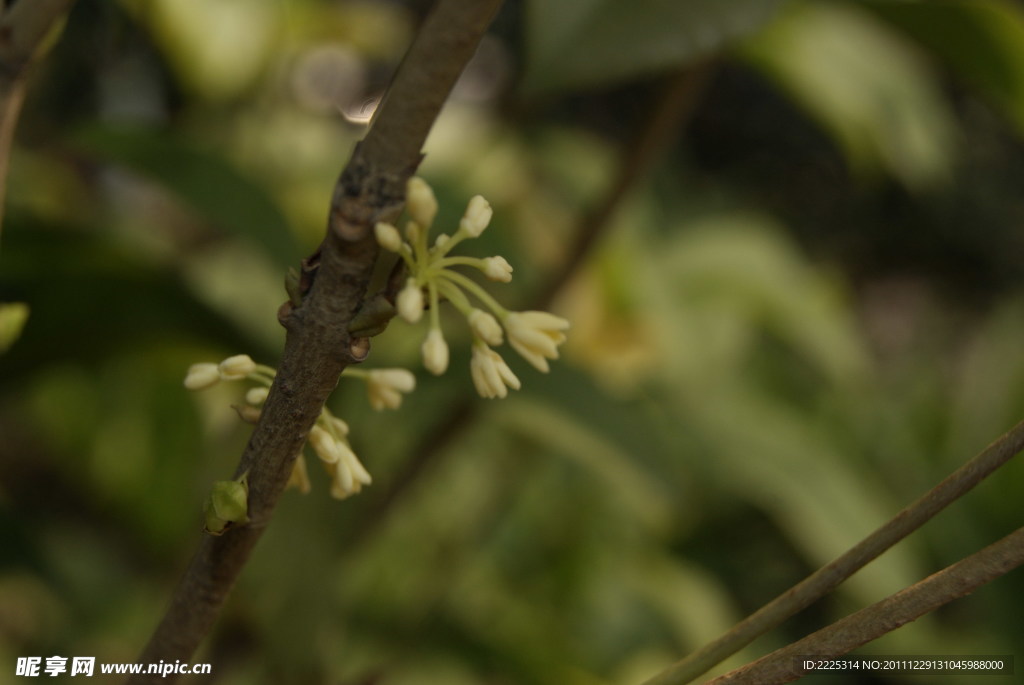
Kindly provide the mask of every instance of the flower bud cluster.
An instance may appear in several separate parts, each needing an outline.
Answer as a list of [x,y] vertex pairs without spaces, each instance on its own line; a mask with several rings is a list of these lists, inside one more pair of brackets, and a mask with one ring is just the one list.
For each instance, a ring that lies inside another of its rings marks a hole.
[[[309,434],[307,441],[331,480],[330,495],[341,500],[357,492],[372,482],[371,476],[354,452],[348,440],[349,425],[324,407]],[[245,380],[255,383],[245,394],[246,404],[234,407],[242,419],[255,424],[260,419],[262,406],[268,396],[277,371],[271,367],[257,364],[247,355],[235,355],[218,363],[202,363],[191,365],[184,381],[185,388],[196,390],[212,387],[222,381]],[[401,405],[403,395],[415,389],[415,376],[407,369],[359,369],[351,367],[342,375],[363,380],[366,384],[370,404],[375,410],[396,409]],[[305,455],[300,454],[294,464],[287,484],[306,494],[311,488]]]
[[[521,382],[493,347],[501,345],[506,338],[513,349],[540,372],[549,372],[548,360],[558,359],[558,346],[565,342],[569,321],[549,313],[540,311],[515,312],[505,309],[478,283],[456,269],[463,266],[478,269],[488,280],[507,283],[512,280],[513,268],[503,256],[480,258],[449,255],[464,240],[479,237],[488,226],[494,213],[490,204],[477,194],[470,201],[453,235],[440,234],[429,247],[429,232],[438,208],[432,189],[421,179],[413,176],[406,188],[408,222],[403,237],[397,226],[379,222],[375,228],[376,239],[382,248],[399,254],[408,269],[409,275],[395,302],[398,315],[409,323],[417,323],[429,309],[429,328],[421,348],[424,365],[434,375],[444,374],[448,366],[449,350],[440,325],[439,306],[442,299],[449,301],[466,319],[473,336],[471,374],[476,390],[484,398],[504,398],[509,388],[520,389]],[[474,306],[471,297],[482,305]]]

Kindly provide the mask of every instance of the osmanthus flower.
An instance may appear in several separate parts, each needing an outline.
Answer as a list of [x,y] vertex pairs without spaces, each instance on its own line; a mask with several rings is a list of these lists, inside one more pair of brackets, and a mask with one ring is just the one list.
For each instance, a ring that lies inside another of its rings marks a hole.
[[330,419],[334,417],[321,415],[316,425],[310,431],[309,442],[331,479],[330,494],[337,499],[344,499],[359,492],[363,486],[372,484],[372,478],[355,454],[345,436],[338,428],[338,424]]
[[[432,189],[421,179],[414,176],[407,184],[407,210],[411,220],[406,225],[404,238],[398,228],[388,223],[377,223],[375,234],[380,247],[399,254],[410,274],[396,298],[397,315],[411,324],[419,322],[426,308],[429,312],[428,331],[421,348],[424,365],[434,375],[445,373],[450,354],[440,325],[439,304],[444,298],[465,316],[473,337],[471,375],[477,392],[484,398],[504,398],[510,388],[519,389],[521,384],[504,360],[492,347],[501,345],[506,337],[512,348],[538,370],[545,373],[549,371],[548,360],[558,359],[558,348],[565,340],[570,323],[562,318],[543,311],[508,311],[479,284],[457,269],[462,266],[476,269],[491,281],[508,282],[512,280],[513,267],[500,255],[483,258],[450,255],[454,248],[467,239],[479,237],[490,223],[494,210],[479,194],[471,198],[456,230],[450,235],[441,233],[430,246],[429,233],[438,208]],[[475,306],[470,298],[474,299],[483,306]]]
[[508,393],[508,387],[518,390],[521,386],[520,382],[505,362],[502,357],[480,340],[473,345],[470,365],[472,379],[475,387],[480,395],[485,398],[504,398]]
[[544,311],[527,311],[525,312],[511,312],[505,318],[505,326],[511,346],[525,359],[541,372],[545,373],[549,371],[548,359],[558,359],[557,347],[566,341],[565,331],[569,328],[569,321]]
[[415,377],[410,371],[400,368],[377,369],[367,370],[350,367],[345,370],[343,376],[362,378],[366,382],[369,402],[372,408],[379,411],[385,409],[398,409],[402,403],[403,393],[413,392],[416,384]]
[[[348,440],[349,425],[324,406],[306,440],[330,478],[330,494],[340,500],[357,493],[372,482],[371,476],[354,452]],[[222,381],[245,380],[256,384],[245,392],[245,405],[234,406],[240,417],[247,422],[254,423],[258,421],[277,371],[269,366],[257,364],[247,355],[235,355],[217,363],[201,363],[192,365],[188,371],[184,383],[187,389],[199,390],[213,386]],[[400,406],[404,394],[415,390],[415,376],[407,369],[365,369],[349,367],[342,376],[363,380],[367,385],[369,402],[375,410],[396,409]],[[306,458],[301,453],[294,462],[287,486],[296,488],[303,493],[309,492],[311,487]]]

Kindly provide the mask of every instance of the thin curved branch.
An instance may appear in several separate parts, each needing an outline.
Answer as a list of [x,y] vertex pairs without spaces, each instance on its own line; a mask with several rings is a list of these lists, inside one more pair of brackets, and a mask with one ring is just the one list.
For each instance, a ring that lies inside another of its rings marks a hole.
[[66,15],[75,0],[32,0],[19,2],[9,9],[0,10],[0,231],[2,224],[9,160],[13,137],[24,99],[29,72],[39,53],[44,40]]
[[[318,251],[304,261],[305,293],[298,307],[286,303],[278,315],[288,335],[276,378],[258,423],[241,458],[235,477],[248,471],[248,524],[235,527],[220,537],[204,536],[160,623],[138,660],[144,663],[188,661],[213,624],[233,584],[270,519],[308,433],[345,367],[362,360],[368,351],[368,340],[348,335],[349,323],[362,303],[378,252],[372,228],[378,220],[394,220],[404,201],[404,184],[420,162],[422,145],[447,96],[501,4],[501,0],[440,0],[425,22],[398,71],[376,119],[363,142],[358,145],[335,187],[327,234]],[[172,682],[155,674],[129,677],[129,685]]]
[[559,269],[545,285],[533,306],[544,309],[568,282],[607,228],[619,207],[640,178],[649,171],[665,150],[669,148],[691,117],[716,62],[711,59],[680,71],[670,77],[648,120],[626,148],[617,168],[617,173],[611,184],[598,203],[581,218],[572,243]]
[[804,638],[740,668],[709,681],[704,685],[776,685],[793,681],[807,674],[800,664],[800,657],[812,656],[826,659],[842,655],[928,613],[953,600],[968,595],[979,587],[1024,564],[1024,528],[1020,528],[997,542],[909,587]]
[[739,623],[722,636],[646,681],[642,685],[681,685],[688,683],[831,591],[847,578],[926,522],[1024,449],[1024,421],[1022,421],[930,491],[905,508],[889,521],[838,558],[820,569]]

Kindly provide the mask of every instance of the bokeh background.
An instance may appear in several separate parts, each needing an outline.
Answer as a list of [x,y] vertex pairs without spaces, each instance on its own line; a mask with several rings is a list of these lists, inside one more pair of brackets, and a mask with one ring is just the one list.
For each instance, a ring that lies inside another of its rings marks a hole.
[[[514,283],[491,289],[514,307],[528,307],[559,281],[551,307],[574,323],[563,357],[546,377],[506,354],[525,387],[503,402],[476,399],[468,374],[468,333],[450,318],[453,368],[441,379],[423,372],[416,354],[425,330],[397,322],[375,342],[369,365],[415,368],[420,386],[396,412],[372,413],[360,383],[343,379],[329,406],[352,424],[352,445],[375,477],[372,487],[344,503],[329,499],[324,474],[314,473],[311,494],[288,492],[198,661],[214,663],[203,684],[636,684],[719,633],[861,538],[1024,416],[1024,11],[1018,2],[769,1],[508,2],[433,130],[421,170],[442,201],[438,226],[453,226],[471,194],[483,193],[495,207],[495,222],[471,250],[505,255],[516,268]],[[202,532],[201,504],[214,480],[230,477],[250,430],[229,408],[245,391],[237,383],[190,394],[180,384],[188,365],[243,352],[274,366],[284,338],[275,318],[285,270],[314,249],[323,234],[332,185],[428,7],[426,2],[290,0],[102,0],[77,3],[59,40],[34,77],[13,154],[0,256],[0,301],[28,303],[31,316],[0,362],[0,682],[12,682],[16,656],[55,654],[131,662],[147,638]],[[1024,467],[1017,460],[822,601],[729,662],[735,666],[869,604],[987,545],[1020,525]],[[869,654],[1022,654],[1024,577],[1019,571],[861,650]],[[953,683],[956,677],[856,675],[828,683]],[[646,130],[654,161],[630,177],[628,150]],[[673,91],[689,98],[661,129],[650,128],[651,115]],[[621,178],[631,181],[622,203],[598,210]],[[578,261],[578,235],[588,230],[596,239]]]

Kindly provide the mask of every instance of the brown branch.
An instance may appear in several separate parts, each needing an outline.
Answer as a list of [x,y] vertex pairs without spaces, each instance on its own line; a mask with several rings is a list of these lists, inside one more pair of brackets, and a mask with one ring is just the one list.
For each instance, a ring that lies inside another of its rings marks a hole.
[[0,231],[2,226],[9,160],[15,130],[24,99],[30,68],[38,56],[43,42],[54,28],[66,15],[74,0],[31,0],[19,2],[6,11],[0,3]]
[[979,587],[1024,564],[1024,527],[986,548],[909,587],[804,638],[740,668],[709,681],[705,685],[774,685],[791,682],[807,674],[800,664],[802,657],[830,658],[842,655],[928,613],[953,600],[968,595]]
[[739,623],[717,639],[647,681],[642,685],[682,685],[693,680],[832,590],[847,578],[900,540],[907,536],[983,480],[1024,448],[1024,421],[1022,421],[930,491],[901,511],[892,519],[834,561],[823,567]]
[[[417,169],[424,140],[450,91],[500,5],[501,0],[440,0],[411,46],[364,141],[358,145],[335,187],[327,235],[316,254],[306,260],[307,290],[299,306],[283,305],[280,317],[287,330],[286,344],[274,384],[235,474],[248,473],[250,523],[233,528],[221,537],[204,536],[160,623],[138,660],[144,663],[188,661],[213,624],[233,584],[270,519],[308,433],[345,366],[362,360],[368,351],[368,340],[351,338],[347,328],[364,297],[378,251],[372,228],[377,220],[392,220],[401,208],[405,181]],[[130,685],[172,682],[155,674],[129,677]]]

